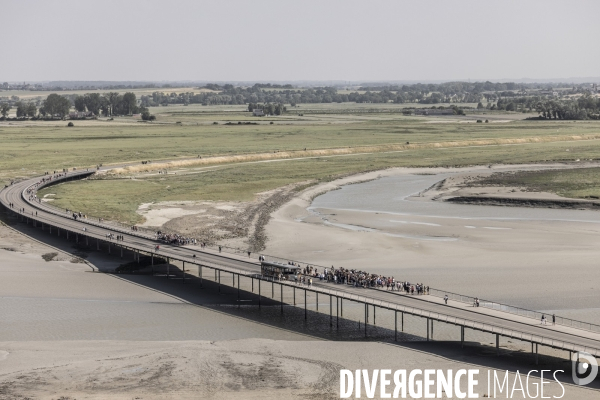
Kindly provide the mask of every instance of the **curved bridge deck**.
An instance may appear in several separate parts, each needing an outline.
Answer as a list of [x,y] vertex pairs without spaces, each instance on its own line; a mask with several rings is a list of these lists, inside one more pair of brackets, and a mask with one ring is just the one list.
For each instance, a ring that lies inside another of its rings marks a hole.
[[[275,281],[270,284],[280,286],[280,292],[286,286],[335,298],[337,313],[341,307],[343,317],[343,300],[365,304],[365,321],[368,321],[370,306],[395,311],[396,322],[399,314],[410,314],[427,320],[426,336],[428,340],[433,329],[433,320],[460,326],[462,340],[465,328],[496,334],[497,348],[500,336],[531,342],[537,356],[537,346],[541,345],[572,352],[586,352],[598,357],[600,353],[600,333],[559,325],[542,327],[537,320],[486,308],[474,308],[458,302],[451,302],[446,306],[441,299],[430,296],[414,296],[374,289],[365,289],[339,284],[317,282],[310,287],[297,285],[287,281]],[[158,255],[182,262],[197,266],[202,279],[202,268],[210,268],[219,273],[224,272],[232,274],[234,278],[243,276],[259,281],[267,279],[260,276],[260,263],[239,255],[221,254],[208,250],[157,243],[153,236],[143,232],[138,232],[94,221],[75,219],[70,215],[30,197],[41,187],[69,180],[84,178],[94,173],[93,171],[68,172],[55,179],[50,175],[30,179],[7,186],[0,193],[0,202],[14,215],[22,220],[53,229],[60,235],[61,231],[67,235],[72,234],[85,240],[94,239],[99,249],[101,243],[108,248],[132,250],[139,261],[139,254]],[[106,236],[111,234],[123,236],[123,240],[115,241]],[[156,244],[160,244],[160,252],[155,251]]]

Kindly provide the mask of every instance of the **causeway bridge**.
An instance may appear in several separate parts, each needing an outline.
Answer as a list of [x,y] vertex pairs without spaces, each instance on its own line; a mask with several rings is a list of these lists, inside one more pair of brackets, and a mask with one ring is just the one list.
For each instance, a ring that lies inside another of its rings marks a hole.
[[[531,343],[531,350],[537,364],[539,346],[546,346],[568,352],[570,360],[573,353],[584,352],[600,357],[600,329],[581,325],[571,326],[567,324],[541,325],[539,319],[527,314],[513,313],[487,307],[472,307],[451,299],[447,305],[437,296],[412,296],[383,290],[359,288],[342,284],[335,284],[316,281],[312,286],[298,285],[293,282],[275,280],[261,275],[260,262],[241,255],[220,253],[195,246],[175,246],[158,242],[153,235],[142,231],[135,231],[116,225],[83,218],[74,219],[72,215],[33,198],[37,190],[43,187],[71,180],[86,178],[94,174],[94,170],[62,172],[58,178],[51,174],[25,180],[8,185],[0,191],[0,202],[8,211],[9,216],[44,230],[50,235],[72,238],[79,242],[110,252],[120,252],[123,257],[123,249],[133,253],[134,260],[140,261],[140,255],[150,256],[153,262],[155,256],[182,262],[184,283],[187,269],[197,268],[200,284],[204,273],[214,273],[217,284],[236,287],[240,296],[240,279],[251,279],[253,293],[257,290],[259,308],[263,297],[281,302],[281,312],[284,312],[284,292],[293,291],[293,305],[296,305],[296,294],[304,298],[304,318],[308,318],[306,297],[307,293],[330,298],[328,307],[330,326],[337,327],[339,318],[343,316],[344,303],[352,302],[364,306],[364,329],[367,336],[367,324],[375,322],[377,308],[394,312],[395,338],[404,327],[404,315],[416,316],[423,320],[423,338],[433,339],[434,322],[453,325],[460,329],[461,341],[464,345],[465,329],[480,331],[495,335],[497,352],[499,352],[499,337],[505,337]],[[122,236],[122,240],[115,240],[109,237],[110,234]],[[230,278],[220,281],[223,274]],[[160,244],[160,251],[156,251],[156,244]]]

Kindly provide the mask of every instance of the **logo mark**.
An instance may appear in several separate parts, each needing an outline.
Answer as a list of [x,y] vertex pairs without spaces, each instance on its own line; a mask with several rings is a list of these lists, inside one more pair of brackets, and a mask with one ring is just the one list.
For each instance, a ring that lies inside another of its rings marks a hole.
[[572,378],[574,383],[578,385],[584,386],[589,384],[595,379],[598,374],[598,364],[595,357],[589,353],[583,352],[575,352],[575,357],[572,361]]

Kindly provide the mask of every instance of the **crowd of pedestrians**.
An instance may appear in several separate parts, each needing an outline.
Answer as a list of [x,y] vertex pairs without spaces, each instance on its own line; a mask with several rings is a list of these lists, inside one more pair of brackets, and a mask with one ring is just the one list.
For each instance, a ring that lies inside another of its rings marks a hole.
[[288,262],[289,265],[294,265],[299,268],[299,272],[295,279],[297,284],[307,284],[311,287],[313,278],[330,283],[351,285],[355,287],[370,288],[393,291],[405,292],[406,294],[419,295],[429,294],[429,287],[421,283],[413,283],[406,281],[397,280],[393,277],[369,273],[365,271],[341,268],[325,268],[321,270],[311,265],[306,265],[303,269],[298,263]]
[[187,245],[191,244],[196,245],[197,241],[196,239],[173,233],[165,233],[158,230],[155,235],[155,239],[164,242],[168,244],[177,245]]

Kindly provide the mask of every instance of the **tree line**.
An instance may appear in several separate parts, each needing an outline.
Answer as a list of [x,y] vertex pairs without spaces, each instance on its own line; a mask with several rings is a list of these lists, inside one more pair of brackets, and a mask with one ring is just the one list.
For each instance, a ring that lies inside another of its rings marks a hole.
[[[150,95],[141,97],[141,104],[146,107],[153,106],[167,106],[171,104],[236,105],[255,103],[289,104],[332,103],[354,102],[359,103],[415,103],[428,104],[451,103],[477,103],[483,100],[487,102],[494,102],[503,97],[517,97],[521,91],[529,90],[552,89],[551,85],[541,84],[494,83],[489,82],[451,82],[439,84],[426,84],[371,86],[364,86],[357,90],[347,93],[341,91],[334,87],[326,87],[302,89],[296,89],[288,85],[255,84],[249,87],[236,86],[229,84],[222,85],[214,84],[209,84],[199,89],[207,89],[211,91],[198,93],[190,92],[181,93],[156,91]],[[573,92],[581,92],[574,87]]]
[[289,104],[293,106],[300,104],[356,102],[354,103],[414,103],[433,104],[454,102],[458,103],[477,102],[482,98],[481,94],[465,93],[458,93],[450,94],[431,92],[422,88],[406,91],[392,91],[388,90],[359,92],[341,93],[337,88],[331,87],[300,89],[280,88],[257,84],[251,87],[235,87],[231,85],[221,85],[211,84],[200,89],[210,89],[212,92],[187,92],[181,93],[156,91],[150,95],[141,96],[141,105],[147,107],[166,106],[174,104],[231,105],[258,104]]
[[127,92],[122,95],[117,92],[109,92],[104,94],[96,93],[88,93],[84,95],[76,95],[71,97],[71,101],[77,111],[82,112],[89,111],[96,115],[112,116],[113,115],[132,115],[141,111],[137,104],[137,99],[135,93],[131,92]]
[[0,113],[5,119],[12,108],[16,107],[16,112],[17,118],[24,118],[28,117],[35,118],[56,117],[63,118],[68,115],[73,106],[77,112],[89,112],[96,116],[130,115],[134,114],[141,113],[144,120],[153,120],[156,118],[151,115],[146,107],[139,106],[135,93],[127,92],[122,95],[116,92],[109,92],[104,94],[96,93],[89,93],[82,95],[61,95],[54,93],[50,94],[41,104],[39,109],[34,102],[17,101],[13,103],[6,102],[0,103]]
[[544,119],[586,120],[587,119],[600,119],[600,98],[596,98],[589,94],[585,94],[576,98],[569,97],[559,98],[550,98],[543,96],[525,96],[510,98],[500,98],[495,105],[489,103],[484,107],[480,102],[477,109],[484,108],[494,110],[499,110],[519,112],[535,112],[539,113],[539,118]]
[[543,100],[538,102],[535,109],[539,114],[539,118],[544,119],[582,120],[590,119],[599,120],[600,118],[600,98],[596,98],[589,96],[583,96],[576,99],[560,100]]

